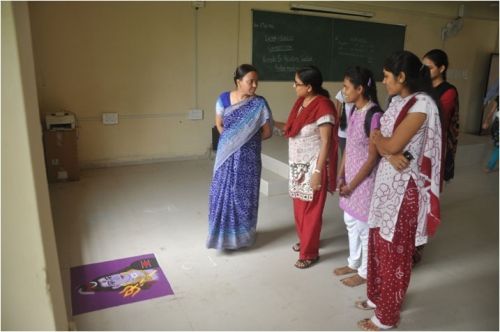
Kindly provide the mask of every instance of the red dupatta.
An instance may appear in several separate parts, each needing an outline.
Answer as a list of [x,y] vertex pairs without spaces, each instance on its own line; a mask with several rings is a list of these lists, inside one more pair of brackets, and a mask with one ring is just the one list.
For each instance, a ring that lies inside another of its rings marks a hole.
[[284,135],[288,138],[294,137],[300,132],[303,127],[316,121],[323,116],[328,115],[332,115],[334,118],[334,124],[331,132],[330,147],[326,161],[328,192],[333,193],[336,189],[337,160],[338,158],[338,130],[339,124],[337,112],[333,103],[330,99],[319,94],[306,108],[305,106],[299,114],[299,111],[304,101],[303,97],[298,98],[292,108],[284,128]]
[[[438,157],[432,155],[430,146],[441,143],[441,137],[434,135],[430,135],[427,132],[426,137],[426,141],[424,144],[424,151],[419,169],[421,177],[424,179],[424,188],[427,198],[425,201],[428,206],[419,208],[426,208],[426,229],[427,235],[433,236],[436,232],[440,224],[440,206],[439,193],[440,179],[441,155]],[[397,118],[393,128],[393,133],[398,125],[403,121],[411,107],[418,101],[414,95],[404,106]],[[434,118],[438,114],[427,114],[427,120],[430,126],[436,122]]]

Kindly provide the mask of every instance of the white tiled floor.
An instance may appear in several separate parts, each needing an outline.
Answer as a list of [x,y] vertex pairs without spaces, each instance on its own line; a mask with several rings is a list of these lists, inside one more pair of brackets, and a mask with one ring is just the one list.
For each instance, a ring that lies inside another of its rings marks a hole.
[[[150,253],[154,252],[176,295],[111,308],[72,317],[78,330],[357,330],[356,322],[369,315],[353,307],[354,300],[365,298],[365,286],[353,289],[343,286],[331,272],[333,268],[344,264],[347,256],[347,238],[336,195],[329,198],[325,209],[320,263],[305,271],[292,267],[298,256],[290,248],[296,240],[290,199],[285,195],[271,197],[261,196],[257,243],[252,249],[229,253],[220,253],[205,248],[207,225],[207,194],[213,164],[208,159],[82,171],[82,181],[51,185],[51,197],[68,310],[71,318],[69,267]],[[414,270],[399,330],[499,330],[498,173],[482,174],[480,165],[457,168],[456,179],[448,186],[442,200],[443,223],[438,234],[426,248],[424,261]]]

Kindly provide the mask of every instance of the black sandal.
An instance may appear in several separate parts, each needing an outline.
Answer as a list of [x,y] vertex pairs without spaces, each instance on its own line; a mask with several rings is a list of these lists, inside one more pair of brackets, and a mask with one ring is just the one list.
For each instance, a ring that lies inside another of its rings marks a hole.
[[300,252],[300,242],[297,243],[292,246],[292,250],[296,252]]
[[298,259],[294,266],[297,268],[301,269],[305,269],[310,267],[316,263],[319,259],[319,256],[313,259]]

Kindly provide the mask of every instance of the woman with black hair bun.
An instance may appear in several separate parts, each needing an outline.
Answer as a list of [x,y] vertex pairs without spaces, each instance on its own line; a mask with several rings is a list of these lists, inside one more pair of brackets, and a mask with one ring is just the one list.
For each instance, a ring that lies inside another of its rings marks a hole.
[[373,130],[370,137],[382,158],[378,166],[368,219],[369,228],[367,294],[368,300],[356,302],[356,307],[366,310],[374,309],[374,316],[357,322],[362,330],[382,330],[397,327],[400,317],[400,312],[410,280],[412,268],[412,258],[415,246],[426,243],[428,237],[435,233],[440,222],[440,207],[439,200],[441,156],[441,127],[438,107],[432,96],[432,88],[429,70],[414,53],[406,51],[393,53],[386,61],[383,68],[384,78],[383,82],[389,95],[393,95],[390,105],[382,117],[380,130]]
[[206,247],[220,250],[227,249],[233,250],[254,245],[256,235],[256,228],[258,212],[261,169],[261,141],[271,137],[273,122],[271,111],[266,100],[262,97],[255,94],[258,86],[258,72],[254,66],[247,64],[242,64],[235,69],[234,78],[235,90],[223,92],[216,101],[215,109],[216,113],[215,120],[217,129],[220,133],[209,196],[209,227]]

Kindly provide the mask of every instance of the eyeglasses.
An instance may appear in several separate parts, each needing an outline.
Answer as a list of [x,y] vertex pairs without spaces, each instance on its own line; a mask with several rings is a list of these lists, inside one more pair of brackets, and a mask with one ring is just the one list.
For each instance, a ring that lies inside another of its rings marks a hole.
[[294,87],[303,86],[307,85],[306,84],[295,82],[297,81],[294,81],[293,86]]

